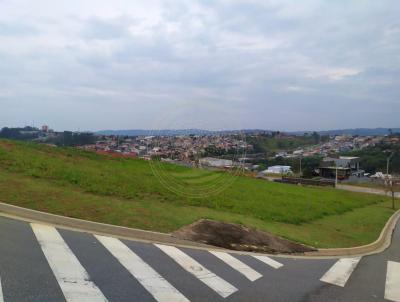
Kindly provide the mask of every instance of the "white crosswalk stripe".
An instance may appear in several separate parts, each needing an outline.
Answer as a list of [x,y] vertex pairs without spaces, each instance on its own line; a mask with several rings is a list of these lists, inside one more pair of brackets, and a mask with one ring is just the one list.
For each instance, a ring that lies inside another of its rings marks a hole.
[[187,271],[192,274],[220,295],[225,298],[237,291],[238,289],[203,266],[194,259],[177,248],[172,246],[168,246],[159,244],[154,244],[159,248],[176,262],[183,268]]
[[284,265],[280,263],[267,256],[259,255],[254,255],[253,257],[259,260],[272,267],[276,269],[278,269]]
[[241,261],[234,257],[228,253],[216,251],[210,251],[211,255],[212,254],[224,262],[228,265],[242,274],[251,281],[254,281],[262,277],[262,275]]
[[4,302],[3,293],[2,289],[1,276],[0,278],[0,302]]
[[324,275],[320,280],[321,281],[339,286],[344,287],[352,273],[361,259],[361,257],[355,257],[353,258],[343,258],[338,260]]
[[399,302],[400,302],[400,262],[388,261],[387,266],[387,270],[385,288],[385,299],[392,301]]
[[184,296],[167,281],[122,242],[116,238],[106,237],[97,235],[95,236],[112,255],[136,278],[157,301],[162,302],[188,302],[189,300]]
[[68,302],[77,302],[88,301],[93,302],[108,301],[97,286],[91,281],[88,274],[58,232],[54,227],[33,223],[32,222],[31,226],[34,233],[49,264],[60,287],[65,297]]

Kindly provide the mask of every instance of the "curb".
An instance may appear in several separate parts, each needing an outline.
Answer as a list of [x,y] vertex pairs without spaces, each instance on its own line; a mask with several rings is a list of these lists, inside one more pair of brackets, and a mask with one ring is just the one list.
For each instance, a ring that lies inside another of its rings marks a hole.
[[[172,244],[180,247],[184,247],[207,250],[222,250],[226,251],[226,249],[186,240],[182,240],[174,237],[170,234],[156,232],[118,226],[62,216],[38,211],[29,209],[0,202],[0,215],[14,219],[32,222],[46,223],[61,228],[82,232],[94,233],[101,235],[112,236],[124,239],[153,243]],[[355,256],[362,256],[380,253],[390,246],[393,232],[400,217],[400,210],[397,210],[389,219],[382,230],[378,239],[372,243],[362,246],[346,248],[319,249],[314,252],[307,252],[303,254],[274,254],[271,256],[286,258],[331,258]],[[229,252],[237,254],[262,255],[260,253],[229,250]]]
[[170,234],[143,230],[95,222],[74,218],[47,213],[35,210],[29,209],[0,202],[0,215],[20,220],[50,224],[59,227],[81,232],[95,233],[101,235],[109,235],[126,239],[133,239],[139,241],[150,242],[165,243],[195,247],[209,247],[207,245],[195,242],[175,238]]

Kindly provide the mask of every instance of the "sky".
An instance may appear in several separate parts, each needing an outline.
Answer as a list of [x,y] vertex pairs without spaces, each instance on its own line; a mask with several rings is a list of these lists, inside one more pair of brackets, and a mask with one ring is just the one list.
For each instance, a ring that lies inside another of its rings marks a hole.
[[311,0],[292,1],[286,0],[173,0],[112,0],[0,0],[0,126],[48,125],[57,130],[143,129],[174,128],[234,129],[249,128],[280,130],[319,130],[362,127],[400,127],[400,0],[337,0],[333,1]]

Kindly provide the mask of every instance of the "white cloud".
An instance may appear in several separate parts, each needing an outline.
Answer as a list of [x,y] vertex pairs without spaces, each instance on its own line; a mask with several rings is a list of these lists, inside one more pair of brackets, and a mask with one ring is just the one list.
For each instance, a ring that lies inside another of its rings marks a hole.
[[308,87],[300,86],[292,85],[294,86],[286,86],[282,89],[285,91],[297,93],[300,92],[300,93],[303,92],[305,93],[314,91],[314,89]]
[[328,80],[337,81],[342,80],[346,78],[347,77],[353,76],[358,74],[361,73],[361,70],[353,68],[330,68],[318,67],[307,72],[307,76],[311,78],[317,78],[324,77],[330,79]]
[[[177,104],[188,103],[208,104],[206,108],[225,108],[227,120],[234,120],[240,111],[246,128],[311,128],[310,121],[323,124],[328,122],[320,116],[330,104],[335,111],[343,103],[360,111],[360,123],[373,120],[378,124],[390,120],[396,124],[398,117],[392,114],[400,111],[399,97],[400,45],[397,0],[389,0],[384,5],[368,0],[364,4],[316,0],[297,1],[259,0],[206,1],[190,0],[163,1],[159,0],[136,1],[124,0],[84,0],[54,1],[2,0],[0,4],[0,104],[2,108],[0,119],[4,124],[17,124],[25,120],[40,119],[58,129],[69,128],[77,122],[82,129],[133,127],[147,128],[154,114],[172,112]],[[269,111],[286,113],[287,119],[264,119]],[[350,115],[347,121],[342,120],[338,126],[350,126],[358,120]],[[218,125],[219,120],[211,121],[211,115],[204,117],[205,123]],[[372,116],[370,112],[381,112],[388,107],[386,114]],[[91,115],[93,108],[106,119]],[[383,103],[391,106],[377,106]]]

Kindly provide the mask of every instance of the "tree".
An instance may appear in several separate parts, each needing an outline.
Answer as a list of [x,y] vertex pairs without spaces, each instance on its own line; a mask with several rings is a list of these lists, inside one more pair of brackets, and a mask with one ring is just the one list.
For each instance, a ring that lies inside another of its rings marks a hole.
[[39,131],[38,129],[33,127],[27,126],[28,127],[20,128],[10,128],[6,127],[0,130],[0,138],[12,139],[21,140],[29,140],[37,138],[39,135]]
[[400,172],[400,145],[386,143],[384,142],[361,150],[357,150],[349,152],[343,153],[343,155],[357,156],[361,158],[360,167],[367,172],[373,174],[377,172],[377,171],[381,171],[386,173],[387,155],[385,151],[389,150],[394,153],[394,154],[390,160],[390,169],[392,173],[399,174]]
[[320,142],[320,136],[315,130],[312,135],[313,141],[314,139],[315,144],[319,144]]

